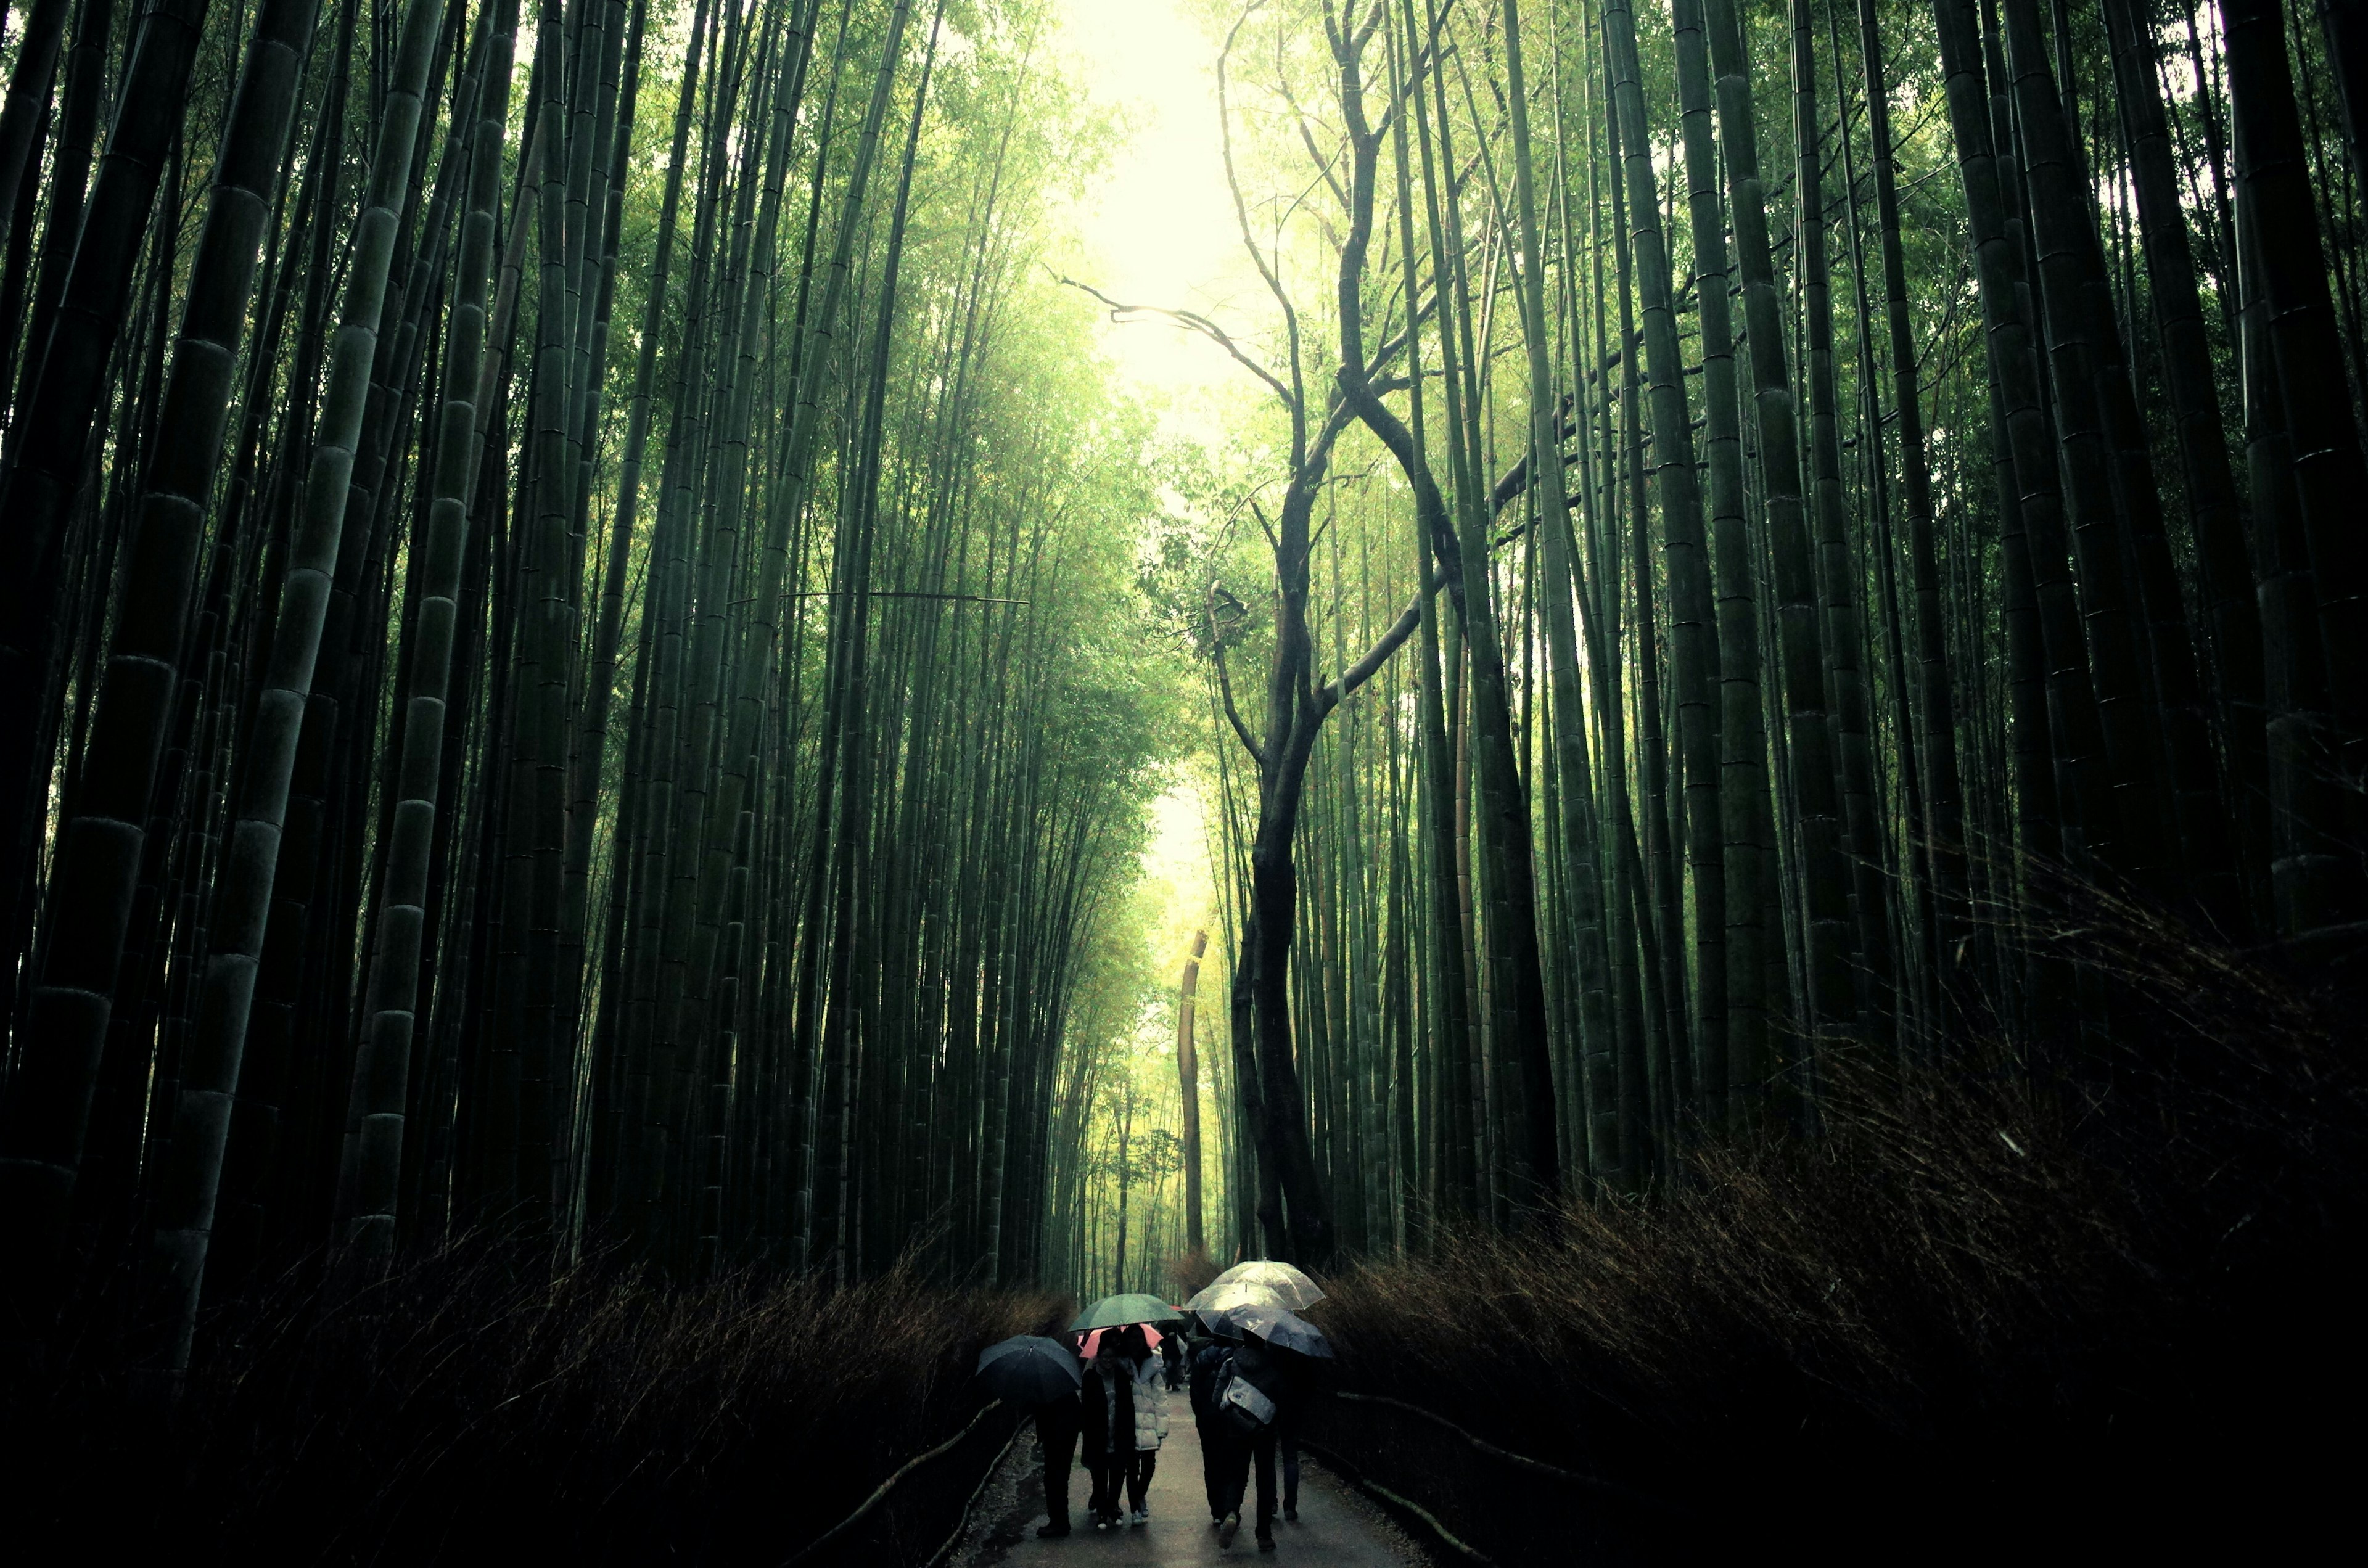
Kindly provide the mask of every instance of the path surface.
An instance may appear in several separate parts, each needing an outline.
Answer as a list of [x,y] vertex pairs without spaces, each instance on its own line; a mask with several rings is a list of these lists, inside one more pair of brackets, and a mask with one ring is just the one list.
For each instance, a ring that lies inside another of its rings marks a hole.
[[1304,1460],[1298,1521],[1275,1520],[1276,1552],[1259,1553],[1254,1537],[1255,1483],[1247,1497],[1243,1527],[1230,1550],[1221,1550],[1208,1518],[1199,1437],[1189,1413],[1180,1415],[1164,1442],[1147,1500],[1149,1524],[1103,1532],[1093,1529],[1086,1511],[1091,1479],[1081,1466],[1071,1476],[1072,1536],[1041,1540],[1033,1532],[1044,1520],[1041,1450],[1030,1433],[1013,1446],[985,1513],[988,1523],[957,1561],[971,1568],[1187,1568],[1190,1565],[1277,1563],[1322,1564],[1326,1568],[1410,1568],[1431,1562],[1374,1508],[1309,1459]]

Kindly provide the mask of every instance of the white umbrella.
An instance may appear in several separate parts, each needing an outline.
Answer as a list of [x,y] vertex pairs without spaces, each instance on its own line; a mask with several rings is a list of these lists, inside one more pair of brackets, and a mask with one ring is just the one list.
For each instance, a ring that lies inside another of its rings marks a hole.
[[1266,1305],[1287,1311],[1292,1309],[1294,1302],[1291,1294],[1261,1283],[1250,1281],[1220,1281],[1208,1286],[1184,1303],[1186,1310],[1206,1316],[1212,1312],[1221,1312],[1238,1306]]
[[1222,1272],[1211,1287],[1240,1283],[1261,1285],[1275,1293],[1288,1310],[1301,1312],[1325,1299],[1324,1291],[1311,1277],[1292,1265],[1274,1260],[1258,1259],[1242,1262]]

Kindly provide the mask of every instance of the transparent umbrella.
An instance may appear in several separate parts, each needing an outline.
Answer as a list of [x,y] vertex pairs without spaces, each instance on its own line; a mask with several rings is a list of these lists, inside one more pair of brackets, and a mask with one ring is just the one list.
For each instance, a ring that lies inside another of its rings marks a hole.
[[1222,1272],[1212,1284],[1211,1289],[1230,1284],[1256,1284],[1273,1291],[1288,1310],[1301,1312],[1325,1299],[1324,1291],[1311,1277],[1292,1265],[1274,1260],[1259,1259],[1244,1261]]
[[1238,1281],[1212,1283],[1184,1303],[1187,1310],[1201,1315],[1205,1320],[1210,1313],[1224,1312],[1239,1306],[1266,1305],[1287,1311],[1294,1309],[1294,1298],[1290,1294],[1259,1281]]

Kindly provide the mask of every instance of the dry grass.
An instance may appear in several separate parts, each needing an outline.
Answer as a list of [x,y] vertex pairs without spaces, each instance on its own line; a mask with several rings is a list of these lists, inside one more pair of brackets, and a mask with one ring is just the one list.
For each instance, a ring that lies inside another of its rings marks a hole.
[[[353,1563],[480,1560],[507,1551],[593,1562],[776,1562],[842,1517],[896,1464],[957,1429],[979,1403],[966,1378],[979,1346],[1064,1316],[1064,1302],[1040,1292],[948,1291],[905,1271],[834,1292],[806,1279],[734,1278],[694,1288],[665,1288],[634,1270],[596,1266],[558,1274],[512,1247],[478,1242],[416,1261],[359,1298],[327,1309],[319,1291],[293,1284],[221,1327],[220,1349],[166,1420],[106,1377],[5,1412],[11,1540],[49,1541],[78,1559],[108,1548],[236,1546],[266,1562]],[[1010,1424],[996,1419],[909,1484],[834,1560],[918,1563],[933,1551]]]
[[1820,1137],[1720,1143],[1697,1150],[1683,1181],[1648,1199],[1575,1206],[1527,1233],[1452,1236],[1428,1257],[1348,1268],[1315,1313],[1339,1340],[1349,1385],[1421,1403],[1508,1448],[1610,1478],[1668,1504],[1666,1514],[1544,1489],[1382,1407],[1344,1404],[1326,1426],[1377,1477],[1434,1498],[1472,1538],[1506,1562],[1563,1562],[1573,1516],[1603,1524],[1592,1545],[1611,1560],[1730,1551],[1781,1517],[1813,1519],[1821,1549],[1846,1557],[1921,1555],[1979,1540],[2069,1549],[2084,1529],[2125,1544],[2149,1527],[2189,1544],[2201,1530],[2293,1527],[2341,1494],[2305,1479],[2329,1454],[2313,1436],[2314,1412],[2352,1409],[2361,1381],[2349,1343],[2363,1274],[2356,1255],[2368,1206],[2368,1102],[2357,996],[2191,940],[2168,925],[2092,898],[2047,940],[2081,950],[2112,976],[2118,1026],[2110,1040],[2065,1040],[2049,1064],[2032,1065],[1987,1044],[1957,1042],[1940,1067],[1880,1066],[1863,1051],[1838,1062]]
[[1167,1260],[1164,1269],[1169,1293],[1167,1299],[1175,1303],[1183,1302],[1212,1282],[1223,1268],[1203,1247],[1187,1250]]

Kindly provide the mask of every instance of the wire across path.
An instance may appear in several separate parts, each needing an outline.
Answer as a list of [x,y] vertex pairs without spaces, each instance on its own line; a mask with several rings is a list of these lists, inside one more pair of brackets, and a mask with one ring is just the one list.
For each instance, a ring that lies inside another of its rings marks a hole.
[[1230,1549],[1221,1549],[1209,1517],[1202,1481],[1201,1443],[1189,1414],[1179,1413],[1160,1452],[1147,1502],[1148,1524],[1098,1532],[1085,1511],[1091,1481],[1081,1466],[1071,1474],[1072,1535],[1064,1539],[1039,1540],[1034,1528],[1044,1521],[1041,1450],[1030,1435],[1014,1445],[1005,1462],[1012,1472],[996,1490],[1000,1515],[957,1561],[969,1568],[1008,1563],[1015,1568],[1173,1568],[1264,1562],[1321,1564],[1326,1568],[1404,1568],[1430,1561],[1363,1502],[1311,1460],[1304,1465],[1296,1521],[1275,1520],[1276,1553],[1261,1554],[1254,1539],[1254,1487],[1240,1532]]

